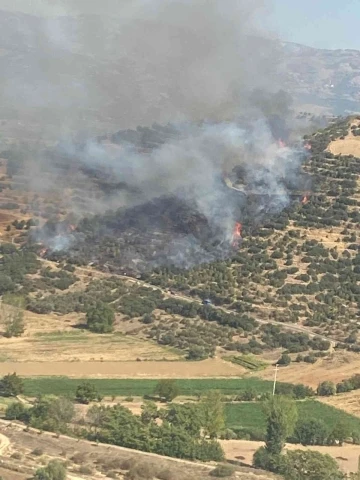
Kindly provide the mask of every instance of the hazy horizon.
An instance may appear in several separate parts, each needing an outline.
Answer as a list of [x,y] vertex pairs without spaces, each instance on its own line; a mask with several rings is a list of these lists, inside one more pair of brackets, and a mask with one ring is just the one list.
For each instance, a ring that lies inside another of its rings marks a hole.
[[[265,9],[267,14],[259,21],[259,25],[274,32],[282,41],[292,42],[316,48],[331,49],[353,49],[360,50],[360,40],[353,33],[357,26],[357,20],[360,16],[360,3],[354,0],[345,0],[340,4],[334,0],[319,0],[315,3],[310,0],[305,0],[301,3],[287,0],[262,0],[260,8]],[[104,0],[100,2],[96,0],[62,0],[55,4],[49,0],[32,0],[28,3],[24,0],[0,0],[0,10],[5,10],[41,16],[78,15],[85,14],[112,14],[115,8],[133,4],[135,0]],[[147,6],[151,5],[152,0],[139,0]]]

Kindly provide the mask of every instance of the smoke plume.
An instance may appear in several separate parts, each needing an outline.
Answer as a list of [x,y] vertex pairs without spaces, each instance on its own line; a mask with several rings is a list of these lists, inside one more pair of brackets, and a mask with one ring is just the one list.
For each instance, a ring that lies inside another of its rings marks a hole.
[[[80,168],[83,205],[72,205],[77,214],[86,215],[102,212],[109,208],[130,208],[163,196],[173,196],[195,209],[206,218],[210,226],[223,231],[224,238],[231,238],[234,224],[240,217],[241,194],[224,182],[224,173],[240,165],[248,187],[270,197],[266,208],[274,212],[281,210],[289,202],[286,184],[295,184],[302,157],[290,148],[282,148],[277,141],[290,139],[290,99],[281,89],[281,54],[274,36],[260,28],[268,11],[269,2],[258,0],[149,0],[103,1],[99,12],[99,1],[62,1],[53,5],[51,1],[33,2],[36,16],[8,14],[12,24],[12,38],[25,59],[10,68],[3,85],[4,106],[19,112],[25,118],[35,118],[46,139],[62,139],[55,149],[55,157],[46,150],[33,161],[27,163],[29,183],[50,190],[60,184],[59,158]],[[153,128],[148,139],[142,129],[127,133],[122,140],[107,135],[121,128],[134,128],[138,125],[151,125],[172,123],[173,133],[153,142],[157,127]],[[94,185],[100,178],[126,186],[115,190],[104,199],[94,195]],[[104,135],[103,141],[95,141],[95,135]],[[52,175],[46,177],[41,173],[51,170]],[[141,133],[141,142],[132,140]],[[64,176],[69,186],[73,178]],[[0,40],[6,44],[6,31]]]

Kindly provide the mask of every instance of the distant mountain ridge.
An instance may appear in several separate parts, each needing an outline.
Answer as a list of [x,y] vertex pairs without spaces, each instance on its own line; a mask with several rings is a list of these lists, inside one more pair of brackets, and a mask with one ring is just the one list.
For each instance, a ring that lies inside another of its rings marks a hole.
[[[161,94],[161,88],[154,88],[154,79],[145,58],[143,64],[136,63],[126,56],[122,56],[117,40],[117,22],[110,19],[105,28],[97,16],[89,15],[76,18],[62,17],[49,19],[18,13],[0,11],[0,96],[4,136],[30,138],[35,131],[55,131],[62,126],[62,118],[67,118],[70,123],[66,126],[71,130],[87,130],[96,134],[121,128],[133,128],[140,123],[151,125],[168,101],[167,94]],[[324,111],[338,115],[360,111],[360,50],[323,50],[287,42],[277,42],[276,49],[280,46],[280,58],[279,87],[289,91],[298,106],[320,106]],[[155,92],[138,105],[138,112],[134,113],[133,99],[142,91]],[[18,126],[19,119],[25,127]],[[121,80],[127,75],[127,83]],[[24,127],[23,132],[14,131]]]
[[286,87],[299,102],[319,105],[330,108],[333,114],[342,114],[360,110],[360,50],[332,50],[320,49],[292,43],[280,42],[284,52],[284,63]]

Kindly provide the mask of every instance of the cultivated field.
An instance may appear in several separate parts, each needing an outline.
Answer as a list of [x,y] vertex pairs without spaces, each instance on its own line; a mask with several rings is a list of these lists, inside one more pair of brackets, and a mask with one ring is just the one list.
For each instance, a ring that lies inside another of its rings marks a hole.
[[[253,389],[260,393],[270,392],[272,387],[272,382],[270,382],[255,378],[237,379],[222,379],[210,378],[208,379],[178,379],[176,382],[179,388],[179,394],[187,396],[205,392],[209,390],[219,390],[226,395],[235,395],[242,391]],[[101,395],[106,396],[118,396],[122,397],[151,395],[158,381],[154,379],[133,379],[99,378],[86,380],[95,386]],[[70,395],[75,392],[77,385],[83,380],[78,378],[73,378],[50,376],[52,377],[24,378],[25,395],[32,397],[42,394]]]
[[177,353],[175,349],[159,345],[154,342],[117,332],[111,334],[100,336],[75,327],[80,322],[84,322],[83,317],[78,314],[70,314],[59,317],[55,314],[43,315],[38,315],[27,311],[25,316],[26,326],[25,336],[10,339],[0,338],[1,360],[9,362],[92,362],[100,361],[113,362],[144,360],[178,360],[182,358],[181,354]]

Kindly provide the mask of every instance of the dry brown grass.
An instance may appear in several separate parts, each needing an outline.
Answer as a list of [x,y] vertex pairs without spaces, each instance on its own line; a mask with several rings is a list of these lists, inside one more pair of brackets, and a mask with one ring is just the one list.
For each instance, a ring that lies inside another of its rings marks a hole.
[[[37,431],[25,432],[21,426],[17,427],[14,423],[10,428],[8,422],[1,422],[0,431],[10,439],[11,448],[4,458],[7,462],[12,452],[21,450],[25,453],[23,462],[25,466],[35,468],[40,465],[41,459],[32,457],[28,454],[36,448],[41,448],[44,452],[44,457],[51,458],[69,459],[73,457],[83,465],[93,469],[94,474],[90,479],[104,478],[107,472],[114,471],[122,471],[123,475],[127,470],[136,474],[142,472],[152,474],[151,477],[146,476],[141,478],[159,478],[158,473],[177,480],[203,480],[212,478],[209,474],[214,466],[160,456],[108,445],[96,445],[83,440],[79,441],[61,435],[59,439],[53,434],[44,432],[40,436]],[[240,480],[267,480],[277,478],[270,474],[248,468],[239,468],[236,477]],[[68,463],[68,480],[87,478],[79,473],[79,463],[74,464],[70,459]],[[29,477],[18,475],[4,477],[8,480],[24,480]],[[123,478],[120,474],[119,479]]]
[[345,155],[353,155],[360,158],[360,136],[354,136],[351,132],[351,126],[356,125],[358,128],[360,124],[359,120],[355,120],[350,124],[349,133],[342,141],[340,138],[334,141],[330,142],[327,150],[336,155],[340,154]]
[[330,397],[319,397],[318,400],[328,405],[330,405],[345,411],[350,414],[360,417],[360,391],[359,390],[355,391],[348,392],[343,394]]
[[[357,471],[358,461],[360,453],[360,445],[354,445],[346,444],[341,447],[339,446],[330,447],[324,446],[313,446],[305,447],[301,445],[287,444],[286,446],[286,450],[295,450],[299,449],[304,450],[310,450],[317,451],[323,454],[328,454],[336,460],[342,470],[347,473]],[[241,459],[245,463],[251,464],[252,462],[253,455],[258,448],[264,444],[261,442],[256,442],[241,440],[223,440],[221,443],[227,459],[237,460]]]
[[[359,372],[360,368],[360,359],[358,354],[347,352],[334,352],[326,358],[319,358],[315,364],[300,363],[292,362],[289,366],[281,368],[278,373],[278,380],[282,382],[297,383],[301,383],[316,388],[319,383],[326,380],[332,381],[336,383],[348,378],[354,374]],[[271,380],[274,374],[273,367],[269,368],[256,374],[261,378]]]
[[198,362],[174,361],[145,361],[141,362],[133,361],[112,361],[96,362],[92,361],[80,362],[75,361],[73,362],[46,361],[44,356],[42,362],[4,362],[0,363],[0,375],[4,375],[15,372],[22,376],[59,376],[97,378],[97,377],[110,378],[206,378],[241,377],[246,371],[243,367],[218,359],[209,359]]

